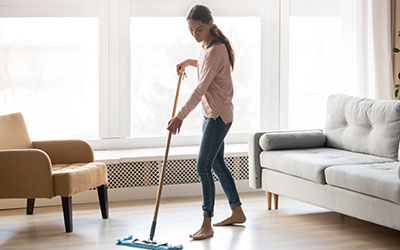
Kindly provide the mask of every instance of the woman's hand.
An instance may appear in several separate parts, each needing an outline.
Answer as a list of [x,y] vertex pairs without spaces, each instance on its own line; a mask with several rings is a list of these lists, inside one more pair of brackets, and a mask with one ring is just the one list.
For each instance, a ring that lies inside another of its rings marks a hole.
[[176,65],[176,71],[178,75],[183,74],[185,69],[188,65],[187,61],[189,60],[186,60]]
[[191,66],[196,67],[197,65],[197,60],[192,59],[188,59],[176,65],[176,71],[178,75],[182,73],[183,74],[185,70],[186,67]]
[[174,117],[168,122],[168,127],[166,128],[174,134],[174,135],[178,133],[179,133],[181,126],[183,121],[177,117],[176,116]]

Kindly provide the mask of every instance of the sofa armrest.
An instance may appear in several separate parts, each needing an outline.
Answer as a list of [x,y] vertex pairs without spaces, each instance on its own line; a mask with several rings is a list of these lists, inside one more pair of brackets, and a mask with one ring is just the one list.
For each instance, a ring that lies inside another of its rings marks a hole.
[[326,137],[322,130],[298,130],[296,131],[273,131],[264,133],[260,138],[259,142],[259,146],[265,151],[274,150],[293,149],[300,148],[308,148],[323,147],[326,142]]
[[400,166],[397,168],[398,172],[398,177],[400,180]]
[[261,132],[249,133],[249,187],[257,189],[261,188],[261,176],[260,153],[264,150],[298,148],[321,147],[325,145],[326,140],[326,136],[324,135],[322,130],[279,130],[275,131]]
[[80,140],[53,140],[49,141],[33,141],[33,147],[45,151],[49,156],[53,164],[65,164],[82,163],[93,162],[94,158],[93,151],[91,147],[87,142]]
[[249,144],[248,142],[249,150],[249,184],[250,188],[258,189],[261,188],[261,176],[260,155],[261,151],[262,153],[262,149],[259,144],[260,137],[266,132],[257,132],[255,133],[250,133],[249,136]]
[[35,149],[14,149],[12,150],[0,150],[0,198],[49,198],[54,197],[54,192],[51,166],[51,162],[46,153],[41,150]]

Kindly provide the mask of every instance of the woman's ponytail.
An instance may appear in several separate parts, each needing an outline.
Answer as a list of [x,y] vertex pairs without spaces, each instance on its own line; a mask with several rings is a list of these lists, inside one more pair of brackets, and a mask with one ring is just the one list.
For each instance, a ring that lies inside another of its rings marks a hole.
[[232,46],[229,40],[217,26],[216,24],[212,24],[211,27],[210,31],[212,36],[219,42],[223,43],[226,47],[228,52],[229,59],[232,70],[233,70],[235,61],[235,54],[233,50]]

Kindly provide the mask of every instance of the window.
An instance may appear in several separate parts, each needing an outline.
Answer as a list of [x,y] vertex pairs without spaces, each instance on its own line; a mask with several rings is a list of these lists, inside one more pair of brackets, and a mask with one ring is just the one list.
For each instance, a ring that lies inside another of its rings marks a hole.
[[305,129],[317,127],[322,129],[325,119],[326,99],[329,94],[343,92],[346,88],[343,84],[343,54],[342,21],[340,17],[290,17],[289,44],[289,128]]
[[287,81],[281,84],[287,84],[287,89],[281,93],[287,97],[287,103],[283,103],[283,116],[287,115],[287,119],[282,125],[291,129],[323,128],[325,122],[326,102],[328,95],[333,94],[354,94],[355,89],[353,84],[349,83],[351,78],[347,69],[348,63],[346,59],[347,40],[341,1],[332,1],[328,0],[320,1],[310,0],[306,1],[292,0],[288,6],[290,9],[290,16],[283,16],[287,21],[285,26],[283,32],[287,32],[288,38],[287,46],[282,48],[288,50],[288,57],[282,59],[286,64],[283,68],[283,73],[288,75]]
[[1,113],[22,112],[26,121],[29,132],[32,139],[79,138],[89,139],[98,137],[98,115],[99,111],[98,76],[98,25],[97,18],[89,17],[2,17],[0,21],[0,69],[0,97]]
[[[177,63],[189,58],[197,59],[200,51],[200,46],[189,33],[185,17],[131,17],[131,136],[157,136],[167,133],[166,125],[171,116],[171,112],[175,95],[177,80],[175,69]],[[258,95],[254,95],[254,90],[259,89],[260,81],[260,44],[261,40],[260,33],[260,18],[254,17],[216,17],[215,22],[233,44],[236,55],[236,64],[233,72],[235,116],[231,132],[246,132],[258,129],[260,122],[259,116],[260,106]],[[188,78],[183,80],[177,110],[184,104],[197,84],[197,70],[190,66],[186,71]],[[201,134],[202,119],[200,103],[196,109],[185,120],[180,134]]]

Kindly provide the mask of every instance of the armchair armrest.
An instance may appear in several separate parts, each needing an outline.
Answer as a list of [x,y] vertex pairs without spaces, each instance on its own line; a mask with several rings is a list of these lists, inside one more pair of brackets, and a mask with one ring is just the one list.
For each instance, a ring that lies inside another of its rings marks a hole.
[[63,164],[82,163],[93,162],[94,158],[93,151],[91,147],[87,142],[80,140],[53,140],[49,141],[33,141],[33,147],[45,151],[49,156],[53,164]]
[[35,149],[16,149],[12,150],[0,150],[0,198],[50,198],[54,196],[54,192],[52,176],[51,163],[49,158],[46,153],[41,150]]
[[260,138],[259,143],[260,147],[265,151],[274,150],[290,149],[303,148],[308,148],[323,147],[326,141],[326,137],[322,130],[305,130],[301,131],[279,131],[267,132],[263,134]]

